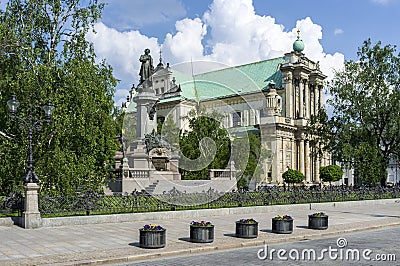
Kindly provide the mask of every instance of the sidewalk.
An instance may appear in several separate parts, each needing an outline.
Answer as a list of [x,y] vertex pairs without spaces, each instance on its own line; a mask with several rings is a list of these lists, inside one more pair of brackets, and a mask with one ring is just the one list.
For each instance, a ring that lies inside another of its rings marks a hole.
[[[400,226],[400,200],[388,200],[390,201],[369,202],[349,204],[313,204],[312,210],[291,205],[282,206],[280,211],[266,211],[262,213],[251,213],[251,208],[243,211],[252,214],[234,214],[197,218],[180,218],[139,221],[116,223],[94,224],[52,227],[28,230],[15,226],[0,226],[0,265],[92,265],[110,263],[121,263],[129,261],[141,260],[163,256],[169,256],[248,246],[260,246],[267,243],[292,241],[306,238],[311,239],[326,236],[339,235],[350,232],[393,226]],[[167,229],[167,244],[165,248],[159,249],[143,249],[139,247],[138,229],[147,223],[158,223]],[[210,221],[215,225],[215,239],[213,243],[189,243],[189,222],[200,219]],[[235,221],[243,218],[255,218],[259,223],[259,236],[255,239],[242,239],[234,237],[235,229]],[[291,215],[294,219],[294,232],[288,235],[271,234],[271,219],[276,215],[286,215]],[[307,215],[318,211],[325,211],[329,216],[329,229],[320,231],[307,229]]]

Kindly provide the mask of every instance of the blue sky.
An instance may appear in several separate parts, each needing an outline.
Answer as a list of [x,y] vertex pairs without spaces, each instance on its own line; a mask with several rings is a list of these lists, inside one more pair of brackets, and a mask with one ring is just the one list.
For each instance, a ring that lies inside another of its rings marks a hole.
[[[398,45],[400,41],[397,26],[400,26],[400,0],[305,0],[301,1],[285,0],[203,0],[199,1],[187,0],[109,0],[104,12],[102,22],[104,27],[99,32],[104,33],[112,29],[124,34],[135,32],[138,34],[128,39],[133,42],[137,41],[134,49],[142,46],[133,53],[125,53],[133,65],[133,74],[116,72],[124,79],[120,85],[117,97],[122,96],[127,85],[126,81],[130,79],[135,83],[135,72],[138,68],[137,58],[147,44],[151,49],[154,58],[158,56],[156,44],[162,47],[164,61],[175,63],[192,59],[217,61],[229,65],[237,65],[280,56],[289,51],[296,36],[296,28],[302,28],[302,37],[306,45],[305,54],[315,61],[321,61],[322,69],[332,78],[333,69],[340,69],[345,60],[357,60],[357,48],[367,39],[371,38],[373,43],[380,41],[384,44]],[[109,59],[109,52],[98,44],[98,55]],[[268,48],[261,48],[251,42],[259,42]],[[99,38],[95,43],[105,42],[105,38]],[[122,43],[127,41],[120,35]],[[119,61],[116,65],[127,65]],[[238,40],[243,37],[245,41]]]
[[[297,28],[301,29],[301,36],[306,46],[304,53],[314,61],[320,61],[321,69],[331,78],[333,74],[333,69],[340,69],[343,65],[344,60],[357,60],[357,48],[369,37],[373,43],[380,41],[384,44],[399,45],[400,7],[400,0],[305,0],[301,1],[289,0],[101,0],[107,3],[102,19],[96,26],[97,35],[89,35],[88,39],[94,43],[96,53],[100,59],[105,59],[114,69],[114,74],[120,81],[116,91],[115,100],[118,105],[124,101],[132,84],[138,82],[139,63],[138,59],[145,48],[149,48],[157,64],[161,48],[164,62],[175,64],[189,61],[203,60],[216,62],[230,66],[254,62],[281,56],[291,51],[293,42],[297,35]],[[1,1],[3,7],[5,1]]]
[[[301,1],[287,0],[252,0],[256,14],[270,16],[276,19],[276,23],[281,24],[288,30],[296,26],[296,21],[308,17],[315,23],[322,27],[323,38],[319,40],[327,53],[339,52],[345,55],[345,60],[356,59],[357,48],[368,38],[375,42],[379,40],[386,44],[400,44],[399,28],[400,24],[400,0],[305,0]],[[108,0],[108,5],[104,11],[103,22],[108,26],[122,31],[131,30],[138,30],[144,35],[162,40],[167,33],[175,33],[175,22],[186,17],[192,18],[201,17],[214,0],[202,0],[198,1],[188,0],[144,0]],[[147,11],[145,6],[159,5],[160,2],[165,2],[159,9],[151,8],[154,12]],[[171,9],[163,9],[169,5]]]

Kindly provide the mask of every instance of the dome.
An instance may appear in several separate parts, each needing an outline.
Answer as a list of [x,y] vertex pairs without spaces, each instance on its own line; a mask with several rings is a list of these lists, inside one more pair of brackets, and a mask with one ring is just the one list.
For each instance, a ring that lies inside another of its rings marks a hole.
[[297,52],[301,52],[303,51],[305,46],[304,45],[303,41],[300,38],[300,30],[296,31],[298,32],[297,40],[293,43],[293,50]]

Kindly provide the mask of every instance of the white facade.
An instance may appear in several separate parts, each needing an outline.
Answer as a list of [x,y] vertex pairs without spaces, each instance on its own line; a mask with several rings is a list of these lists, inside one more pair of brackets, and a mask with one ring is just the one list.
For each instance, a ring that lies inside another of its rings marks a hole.
[[[310,60],[299,50],[286,54],[273,72],[273,76],[264,88],[263,86],[258,90],[248,90],[239,83],[229,85],[237,93],[231,94],[221,94],[218,88],[228,85],[213,81],[215,85],[205,84],[204,88],[198,87],[199,93],[208,96],[204,99],[195,99],[193,92],[191,97],[186,97],[189,86],[185,85],[185,81],[175,79],[174,72],[168,65],[164,67],[160,61],[152,78],[152,83],[156,94],[159,98],[157,105],[157,118],[164,119],[170,114],[174,119],[178,127],[184,130],[188,127],[182,118],[192,109],[196,106],[197,102],[207,110],[214,110],[223,115],[222,123],[228,130],[240,127],[251,127],[257,129],[260,133],[262,144],[269,152],[269,156],[262,164],[264,171],[264,175],[260,177],[262,183],[283,184],[282,175],[288,168],[297,169],[306,176],[305,184],[320,184],[319,175],[319,167],[331,164],[330,156],[312,156],[318,144],[315,137],[306,134],[305,127],[311,116],[317,113],[323,102],[322,97],[323,82],[326,77],[319,69],[319,64]],[[271,63],[264,61],[242,66],[249,74],[260,75],[264,79],[265,71],[258,65],[267,66]],[[210,72],[209,76],[220,76],[221,80],[227,77],[226,70]],[[135,108],[129,107],[130,112],[135,112]],[[217,94],[213,98],[212,90]],[[196,81],[199,86],[201,81]],[[238,78],[233,76],[232,79]]]

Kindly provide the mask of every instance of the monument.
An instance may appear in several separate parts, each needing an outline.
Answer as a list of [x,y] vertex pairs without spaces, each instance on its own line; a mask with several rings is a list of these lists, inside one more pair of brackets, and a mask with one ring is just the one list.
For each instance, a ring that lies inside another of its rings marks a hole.
[[161,54],[159,63],[155,69],[149,49],[145,49],[139,60],[141,64],[139,73],[140,79],[139,86],[132,86],[128,110],[125,114],[122,136],[123,152],[119,154],[121,162],[119,168],[120,178],[109,182],[109,189],[106,189],[106,193],[118,192],[127,193],[143,190],[152,195],[164,195],[170,193],[200,193],[211,191],[226,192],[236,188],[236,170],[232,159],[225,169],[209,169],[208,180],[182,180],[179,171],[179,150],[177,143],[170,143],[166,142],[167,137],[157,133],[157,120],[163,121],[170,113],[179,129],[182,125],[182,117],[193,107],[191,102],[187,105],[182,106],[165,114],[165,101],[169,104],[171,99],[175,99],[181,97],[183,93],[179,84],[175,84],[175,78],[171,77],[173,72],[169,65],[165,67],[162,63]]
[[156,94],[153,85],[152,76],[154,73],[153,61],[149,49],[145,49],[144,54],[140,56],[141,65],[139,74],[140,76],[140,82],[136,89],[136,93],[132,96],[132,100],[136,105],[136,136],[133,142],[128,147],[124,147],[125,151],[125,157],[121,166],[122,170],[122,177],[121,188],[122,192],[128,192],[145,190],[147,191],[161,180],[181,180],[178,168],[179,157],[177,152],[173,150],[171,146],[156,133],[157,127],[157,105],[159,97]]

